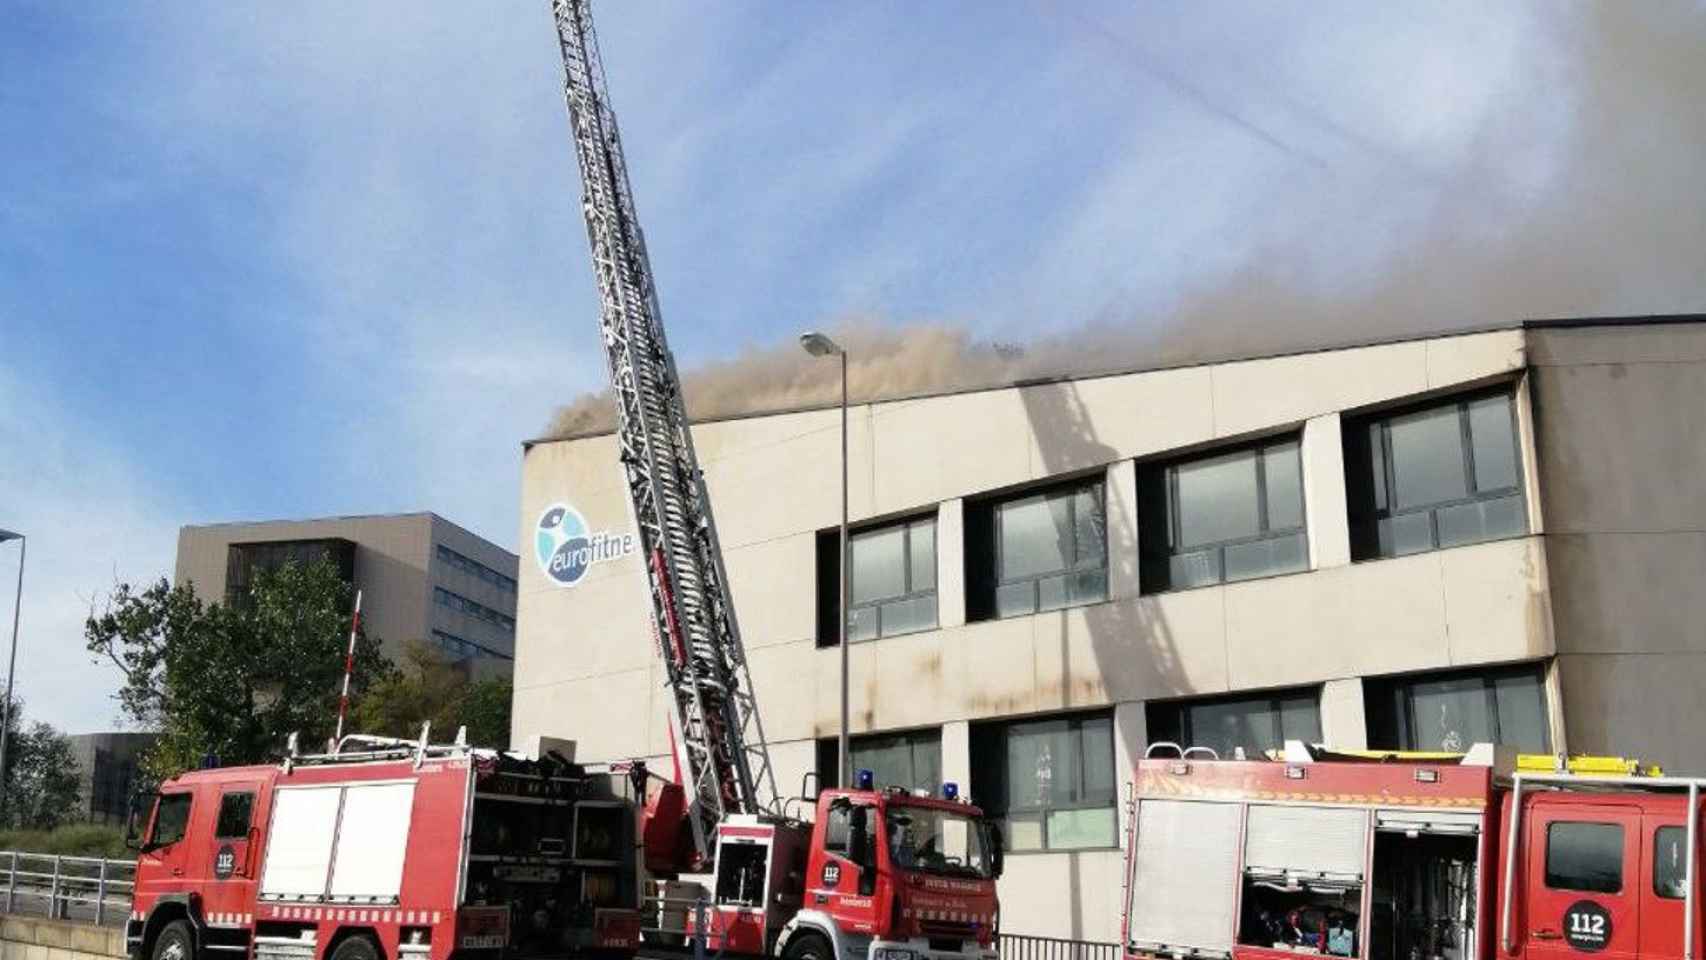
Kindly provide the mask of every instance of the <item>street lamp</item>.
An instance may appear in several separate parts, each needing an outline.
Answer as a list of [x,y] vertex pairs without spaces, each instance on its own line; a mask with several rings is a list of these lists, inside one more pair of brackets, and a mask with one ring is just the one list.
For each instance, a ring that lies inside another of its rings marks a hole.
[[838,356],[840,360],[841,384],[841,498],[839,599],[839,643],[841,654],[840,687],[840,726],[838,742],[838,783],[843,789],[852,786],[852,779],[849,743],[849,653],[847,632],[848,610],[847,604],[850,569],[848,530],[848,431],[847,352],[823,333],[808,331],[799,337],[803,348],[814,357]]
[[19,541],[19,561],[9,662],[6,681],[4,703],[0,705],[0,810],[3,810],[5,795],[5,778],[12,698],[21,602],[21,594],[27,539],[22,534],[0,528],[0,543],[15,539]]

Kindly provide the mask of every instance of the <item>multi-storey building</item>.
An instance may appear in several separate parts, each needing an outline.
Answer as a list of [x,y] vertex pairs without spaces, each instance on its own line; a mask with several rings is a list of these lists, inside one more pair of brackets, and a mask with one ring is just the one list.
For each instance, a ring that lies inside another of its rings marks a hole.
[[363,591],[363,620],[366,632],[383,640],[383,651],[395,658],[407,642],[420,641],[437,646],[454,661],[467,664],[475,677],[509,673],[513,661],[518,558],[513,554],[435,514],[423,513],[197,525],[180,529],[175,581],[193,582],[201,597],[242,604],[257,570],[269,569],[291,560],[309,562],[328,557],[345,579]]
[[[1165,740],[1251,754],[1296,738],[1347,747],[1454,749],[1493,739],[1534,751],[1627,752],[1693,771],[1706,770],[1706,746],[1695,736],[1706,669],[1706,317],[1546,322],[1461,334],[860,404],[850,411],[852,761],[887,782],[928,789],[951,779],[1004,819],[1010,849],[1001,920],[1009,932],[1101,940],[1117,938],[1119,785],[1150,743]],[[670,706],[655,653],[614,438],[602,435],[528,444],[523,475],[522,538],[537,556],[522,565],[514,733],[572,736],[586,759],[666,755]],[[779,788],[792,794],[808,770],[833,780],[839,713],[838,592],[841,440],[838,410],[811,409],[701,423],[695,427]]]

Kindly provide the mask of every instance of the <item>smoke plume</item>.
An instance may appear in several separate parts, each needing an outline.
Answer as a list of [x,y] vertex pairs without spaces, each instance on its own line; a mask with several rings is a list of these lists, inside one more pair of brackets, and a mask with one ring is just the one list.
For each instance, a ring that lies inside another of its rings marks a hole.
[[[832,333],[850,349],[850,392],[856,401],[993,385],[1024,378],[1182,364],[1504,324],[1532,318],[1706,312],[1706,13],[1700,4],[1655,2],[1546,6],[1545,37],[1551,56],[1536,80],[1500,104],[1462,161],[1441,177],[1431,214],[1376,267],[1351,277],[1320,260],[1335,244],[1294,232],[1257,247],[1239,268],[1178,291],[1168,310],[1141,310],[1115,300],[1074,330],[1022,343],[994,343],[953,324],[846,320]],[[697,419],[833,403],[839,380],[791,340],[683,372],[689,414]],[[556,412],[549,435],[569,436],[610,429],[613,412],[607,394],[583,396]],[[1544,151],[1547,162],[1520,162]]]

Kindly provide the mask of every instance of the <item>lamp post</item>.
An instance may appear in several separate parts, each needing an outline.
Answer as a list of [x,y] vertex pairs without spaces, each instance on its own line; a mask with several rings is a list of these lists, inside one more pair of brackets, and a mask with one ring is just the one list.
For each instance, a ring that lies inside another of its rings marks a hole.
[[21,602],[21,591],[27,545],[27,538],[22,534],[0,528],[0,543],[15,539],[19,541],[18,577],[15,593],[13,625],[4,699],[4,703],[0,705],[0,811],[3,811],[5,799],[5,779],[12,698]]
[[800,335],[801,346],[813,357],[838,356],[840,361],[841,385],[841,503],[839,581],[838,639],[840,650],[840,725],[838,741],[838,784],[843,788],[852,787],[852,778],[849,739],[849,656],[847,629],[850,568],[848,531],[848,429],[847,352],[823,333],[809,331]]

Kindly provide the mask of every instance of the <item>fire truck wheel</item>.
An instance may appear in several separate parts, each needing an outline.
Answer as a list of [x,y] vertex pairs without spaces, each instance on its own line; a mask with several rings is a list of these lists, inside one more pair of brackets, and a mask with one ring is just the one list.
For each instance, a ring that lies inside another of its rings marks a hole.
[[791,938],[784,952],[784,960],[834,960],[831,944],[821,934],[813,932],[800,932]]
[[378,946],[369,936],[358,934],[343,939],[332,953],[330,960],[381,960]]
[[185,920],[175,920],[166,925],[156,937],[152,953],[152,960],[192,960],[194,953],[193,931]]

